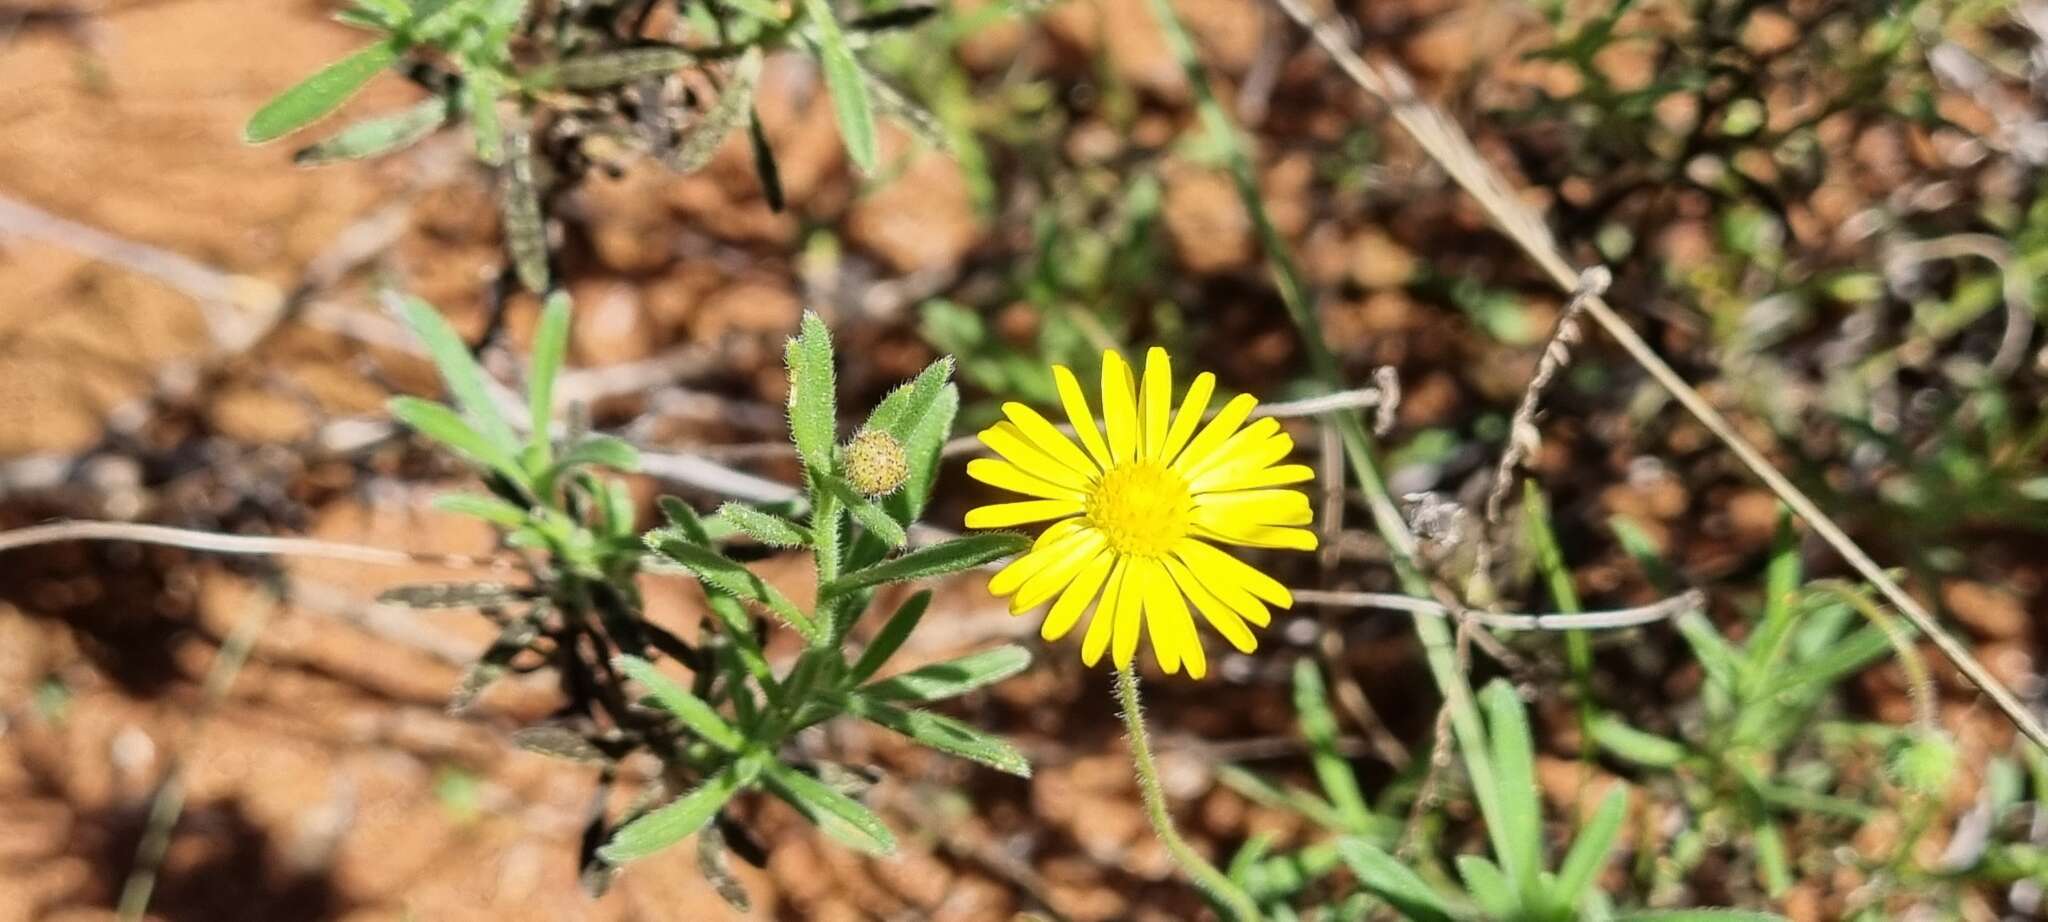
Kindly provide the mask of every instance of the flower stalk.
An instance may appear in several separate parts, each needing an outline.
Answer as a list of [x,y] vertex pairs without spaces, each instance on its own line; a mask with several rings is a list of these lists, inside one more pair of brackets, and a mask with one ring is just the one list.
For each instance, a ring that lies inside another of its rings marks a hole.
[[1255,901],[1181,837],[1168,810],[1156,762],[1150,748],[1135,673],[1129,665],[1116,669],[1117,693],[1121,714],[1127,729],[1134,771],[1149,822],[1175,862],[1194,883],[1213,898],[1236,922],[1260,922],[1262,918]]

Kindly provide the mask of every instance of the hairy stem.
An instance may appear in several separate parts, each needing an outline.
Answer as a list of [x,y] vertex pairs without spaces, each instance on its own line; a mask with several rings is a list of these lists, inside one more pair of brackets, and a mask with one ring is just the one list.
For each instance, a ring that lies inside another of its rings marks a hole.
[[1181,837],[1168,810],[1156,763],[1150,748],[1135,674],[1130,666],[1117,668],[1117,691],[1120,708],[1129,738],[1134,770],[1149,820],[1156,834],[1176,863],[1193,882],[1217,901],[1239,922],[1259,922],[1262,918],[1254,901],[1241,889]]

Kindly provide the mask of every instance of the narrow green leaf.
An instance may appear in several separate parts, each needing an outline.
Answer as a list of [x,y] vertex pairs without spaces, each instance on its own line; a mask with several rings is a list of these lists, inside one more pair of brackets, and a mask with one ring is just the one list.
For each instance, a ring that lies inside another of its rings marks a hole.
[[1689,611],[1675,619],[1675,626],[1691,648],[1706,674],[1709,682],[1717,684],[1726,692],[1733,693],[1741,688],[1747,670],[1736,651],[1706,617],[1697,611]]
[[860,692],[873,699],[896,702],[926,703],[955,697],[1018,674],[1029,667],[1032,657],[1029,649],[1016,645],[1004,646],[925,666],[867,686]]
[[1317,825],[1336,830],[1348,830],[1349,822],[1327,800],[1309,791],[1293,785],[1283,787],[1276,785],[1257,773],[1236,765],[1224,764],[1216,767],[1218,781],[1256,803],[1276,809],[1292,811],[1301,815]]
[[1482,856],[1470,854],[1460,854],[1454,859],[1460,875],[1474,900],[1489,918],[1506,920],[1522,917],[1520,898],[1499,867]]
[[1318,779],[1333,806],[1343,819],[1345,829],[1354,834],[1363,834],[1370,824],[1370,811],[1348,761],[1337,750],[1338,727],[1335,717],[1329,707],[1322,675],[1311,659],[1303,658],[1296,661],[1293,676],[1294,702],[1302,732],[1310,746],[1312,762]]
[[329,114],[357,92],[369,80],[397,60],[402,48],[400,40],[394,37],[373,44],[329,65],[273,99],[254,114],[244,128],[243,138],[246,143],[261,144],[293,132]]
[[562,472],[576,467],[594,466],[627,473],[635,471],[639,468],[638,450],[630,443],[616,437],[607,435],[593,435],[585,437],[570,447],[556,466]]
[[1890,641],[1880,628],[1865,627],[1845,637],[1814,658],[1795,667],[1774,672],[1776,692],[1781,693],[1803,690],[1808,685],[1828,686],[1859,671],[1891,651]]
[[779,763],[769,766],[764,777],[770,790],[783,799],[836,840],[855,849],[871,854],[885,856],[896,851],[896,839],[883,821],[863,805],[805,773]]
[[1554,904],[1568,914],[1577,910],[1586,892],[1607,862],[1617,835],[1626,816],[1628,800],[1626,787],[1615,784],[1591,817],[1581,828],[1560,865],[1556,887],[1552,892]]
[[416,297],[406,296],[401,301],[404,319],[426,348],[446,386],[463,414],[476,426],[476,430],[509,456],[519,451],[520,443],[491,398],[485,373],[466,344],[433,306]]
[[894,389],[881,400],[870,414],[862,429],[885,432],[907,447],[917,424],[933,407],[950,381],[954,365],[951,355],[942,357],[925,368],[916,378]]
[[1347,837],[1337,841],[1338,851],[1362,886],[1390,903],[1415,922],[1452,922],[1453,914],[1449,906],[1426,882],[1388,853],[1360,838]]
[[1756,861],[1756,872],[1758,881],[1769,895],[1775,898],[1783,895],[1793,884],[1790,863],[1782,833],[1777,824],[1768,817],[1760,817],[1752,824],[1752,846]]
[[469,117],[475,154],[481,162],[496,167],[504,163],[508,132],[498,109],[501,88],[495,74],[487,69],[469,69],[464,75],[462,88],[466,101],[465,109]]
[[388,405],[388,411],[395,419],[473,462],[521,481],[526,477],[511,452],[480,434],[451,409],[438,403],[405,396],[392,398]]
[[1500,815],[1485,818],[1503,868],[1526,902],[1535,894],[1536,876],[1543,866],[1543,847],[1539,800],[1535,781],[1533,744],[1523,704],[1509,683],[1497,678],[1480,692],[1480,702],[1486,712],[1496,788],[1495,802]]
[[1767,676],[1787,647],[1784,641],[1796,622],[1799,609],[1798,591],[1803,575],[1798,536],[1788,512],[1781,509],[1772,555],[1766,569],[1762,620],[1745,643],[1746,661],[1755,676]]
[[904,486],[886,500],[885,505],[900,522],[913,522],[922,514],[935,485],[942,460],[943,445],[950,437],[959,405],[958,389],[950,384],[945,384],[926,410],[911,423],[908,437],[902,440],[911,472]]
[[738,752],[746,743],[745,738],[708,704],[659,671],[653,664],[636,656],[622,655],[613,659],[614,666],[645,687],[657,704],[674,716],[699,737],[729,752]]
[[522,285],[528,290],[537,294],[547,292],[550,282],[545,222],[536,181],[531,138],[526,125],[515,123],[504,127],[506,161],[501,173],[501,200],[507,249]]
[[858,685],[872,676],[897,652],[927,611],[933,594],[928,590],[922,590],[907,598],[869,644],[850,671],[847,680],[849,685]]
[[837,595],[879,584],[929,578],[973,568],[997,559],[1021,552],[1030,546],[1032,539],[1015,533],[994,532],[967,536],[924,547],[833,581],[820,590],[821,597]]
[[301,166],[318,166],[391,154],[410,146],[430,135],[450,118],[453,110],[445,98],[437,96],[395,113],[362,120],[323,140],[295,152],[293,162]]
[[806,466],[823,473],[834,471],[833,456],[836,445],[836,384],[833,349],[829,331],[815,313],[805,312],[799,335],[789,341],[785,350],[789,379],[788,414],[793,441]]
[[554,387],[566,354],[572,310],[571,300],[567,292],[557,291],[547,298],[535,333],[528,385],[530,423],[529,446],[541,453],[544,464],[551,442],[550,431],[553,418],[553,399]]
[[568,56],[561,61],[552,75],[551,85],[572,89],[596,89],[627,83],[647,77],[669,74],[698,63],[698,58],[687,50],[669,45],[615,50]]
[[738,791],[741,785],[738,767],[736,763],[719,771],[700,786],[665,806],[637,819],[620,829],[598,853],[603,860],[613,865],[621,865],[667,848],[705,826]]
[[672,532],[656,531],[647,536],[648,543],[656,551],[687,568],[705,582],[741,599],[761,604],[786,622],[809,642],[816,643],[820,637],[818,626],[812,618],[801,611],[785,596],[739,564],[708,548],[682,540]]
[[750,47],[737,62],[713,107],[686,130],[669,160],[670,166],[679,172],[695,172],[709,162],[723,141],[751,113],[755,92],[762,66],[762,56],[759,47]]
[[952,153],[951,139],[938,117],[872,72],[862,67],[862,75],[868,93],[876,109],[884,116],[894,120],[931,149],[944,153]]
[[872,699],[857,691],[841,697],[846,712],[886,727],[926,746],[964,758],[1019,777],[1030,778],[1031,770],[1027,759],[1008,742],[958,721],[928,711],[902,708]]
[[527,524],[529,514],[524,509],[497,497],[471,493],[451,493],[438,495],[432,501],[433,508],[452,513],[476,517],[508,529],[521,527]]
[[664,516],[672,525],[681,539],[702,546],[710,546],[711,542],[700,516],[688,504],[678,497],[665,494],[657,499],[657,505]]
[[872,174],[875,170],[879,156],[874,118],[863,72],[826,0],[804,0],[804,11],[816,30],[820,60],[849,158],[862,174]]
[[738,502],[727,502],[720,507],[717,515],[739,533],[767,546],[789,548],[801,547],[809,544],[809,537],[803,528],[785,519]]
[[908,539],[904,527],[879,505],[861,495],[842,479],[833,475],[826,474],[817,476],[818,481],[833,493],[839,502],[865,530],[892,548],[904,546]]
[[1625,760],[1650,767],[1669,768],[1678,765],[1688,757],[1690,751],[1682,744],[1630,726],[1611,714],[1597,716],[1590,728],[1595,742],[1602,748]]

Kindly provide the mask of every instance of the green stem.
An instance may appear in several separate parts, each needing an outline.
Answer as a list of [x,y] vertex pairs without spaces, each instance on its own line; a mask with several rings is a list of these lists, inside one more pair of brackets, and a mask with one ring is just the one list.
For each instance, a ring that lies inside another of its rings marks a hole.
[[1127,728],[1135,773],[1149,820],[1156,834],[1176,863],[1193,882],[1226,908],[1228,914],[1240,922],[1259,922],[1262,918],[1255,902],[1241,889],[1181,837],[1168,810],[1155,761],[1149,745],[1136,678],[1131,666],[1117,668],[1117,690],[1122,716]]

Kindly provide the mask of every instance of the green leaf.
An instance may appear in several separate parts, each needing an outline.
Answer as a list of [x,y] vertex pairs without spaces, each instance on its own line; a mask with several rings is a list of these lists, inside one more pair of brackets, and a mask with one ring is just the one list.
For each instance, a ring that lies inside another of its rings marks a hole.
[[1474,900],[1490,919],[1512,919],[1520,916],[1520,898],[1497,865],[1480,855],[1460,854],[1454,858],[1460,875]]
[[708,584],[741,599],[761,604],[786,622],[809,642],[815,643],[822,639],[817,624],[781,593],[739,564],[708,548],[684,540],[672,530],[658,530],[647,534],[647,543],[656,551],[682,565]]
[[934,749],[968,759],[1018,777],[1030,778],[1031,771],[1028,760],[1008,742],[958,721],[928,711],[902,708],[869,698],[865,694],[857,692],[841,696],[843,710],[892,730]]
[[545,457],[551,443],[550,430],[553,417],[553,399],[554,387],[566,354],[572,310],[571,300],[567,293],[558,291],[550,295],[546,300],[534,338],[528,385],[530,422],[529,445]]
[[1346,830],[1349,823],[1331,804],[1316,794],[1292,785],[1281,787],[1254,772],[1233,764],[1216,765],[1217,780],[1252,801],[1271,808],[1296,812],[1316,824],[1335,830]]
[[505,528],[518,528],[527,524],[528,514],[525,509],[497,497],[471,493],[452,493],[436,496],[431,503],[432,507],[442,511],[479,518]]
[[687,50],[669,46],[624,49],[569,56],[560,61],[549,82],[553,85],[569,89],[597,89],[631,82],[645,77],[666,75],[696,64],[699,59]]
[[1560,866],[1555,887],[1552,891],[1553,903],[1568,914],[1575,910],[1602,868],[1607,862],[1617,835],[1626,816],[1628,800],[1626,787],[1616,783],[1604,798],[1592,817],[1582,826]]
[[516,123],[504,127],[506,162],[501,172],[501,205],[507,249],[522,285],[529,291],[539,294],[548,291],[550,280],[544,216],[536,184],[531,138],[526,126]]
[[943,459],[942,450],[945,442],[950,438],[959,403],[957,387],[946,383],[932,401],[928,410],[913,419],[908,436],[902,440],[911,472],[904,486],[886,500],[885,505],[900,522],[909,523],[921,515],[932,492]]
[[1340,854],[1362,886],[1392,904],[1410,919],[1419,922],[1452,922],[1453,914],[1449,906],[1427,883],[1389,854],[1365,840],[1353,837],[1339,839],[1337,845]]
[[468,347],[433,306],[416,297],[407,296],[402,299],[402,312],[408,325],[422,342],[460,410],[477,427],[478,431],[509,456],[519,451],[520,443],[492,400],[487,385],[487,377]]
[[1496,679],[1484,688],[1478,696],[1487,716],[1496,794],[1493,800],[1501,815],[1486,817],[1487,825],[1505,872],[1527,901],[1536,891],[1537,875],[1543,865],[1543,846],[1539,804],[1534,774],[1533,744],[1523,704],[1508,682]]
[[406,396],[392,398],[387,409],[395,419],[473,462],[523,482],[526,475],[511,452],[480,434],[452,410],[441,404]]
[[1802,578],[1802,564],[1798,537],[1788,513],[1781,511],[1773,552],[1765,573],[1764,607],[1761,621],[1745,643],[1746,660],[1752,675],[1767,676],[1788,645],[1783,642],[1796,622],[1799,608],[1797,595]]
[[788,413],[793,441],[806,467],[824,473],[834,471],[833,456],[836,445],[836,385],[833,349],[829,332],[816,313],[805,312],[799,335],[787,342],[786,363],[789,375]]
[[453,113],[448,101],[438,96],[424,100],[410,108],[392,114],[364,119],[323,140],[295,152],[293,162],[301,166],[318,166],[385,155],[404,149],[427,137],[447,122]]
[[880,818],[861,804],[805,773],[779,763],[768,766],[765,776],[768,788],[841,843],[870,854],[884,856],[892,854],[897,847],[894,836]]
[[903,546],[908,540],[905,528],[880,506],[860,494],[849,484],[837,476],[827,474],[818,476],[817,480],[826,487],[864,529],[892,548]]
[[1782,833],[1777,824],[1767,817],[1759,817],[1751,827],[1753,851],[1756,859],[1756,872],[1758,880],[1768,894],[1774,898],[1780,897],[1793,885],[1790,864]]
[[908,97],[873,72],[861,68],[866,89],[875,107],[880,113],[901,125],[928,147],[943,153],[950,153],[953,148],[945,127],[933,113]]
[[848,684],[858,685],[872,676],[897,652],[927,611],[932,595],[928,589],[916,593],[906,599],[869,644],[848,674]]
[[1827,686],[1861,670],[1872,662],[1891,652],[1890,642],[1881,629],[1874,627],[1865,627],[1829,646],[1818,656],[1793,668],[1773,671],[1775,691],[1782,693],[1802,690],[1809,685]]
[[501,88],[495,74],[486,69],[472,68],[465,73],[462,88],[466,101],[466,111],[469,117],[475,154],[480,161],[491,166],[503,164],[507,131],[498,108]]
[[954,365],[952,356],[944,356],[929,365],[913,380],[894,389],[881,400],[870,414],[862,429],[885,432],[907,447],[918,423],[931,411],[950,381]]
[[868,686],[860,692],[871,699],[898,702],[926,703],[955,697],[1018,674],[1028,668],[1032,659],[1030,651],[1019,645],[1005,645],[996,648],[925,666]]
[[600,858],[612,865],[620,865],[647,856],[670,846],[704,827],[741,788],[738,764],[732,764],[719,771],[697,788],[668,804],[625,825],[597,852]]
[[994,532],[967,536],[924,547],[833,581],[821,589],[821,596],[832,596],[880,584],[929,578],[969,569],[1023,551],[1031,545],[1031,538],[1014,533]]
[[679,172],[693,172],[700,169],[710,161],[723,141],[751,113],[754,96],[762,66],[762,55],[759,47],[750,47],[739,59],[713,107],[685,131],[669,161],[671,167]]
[[793,548],[809,544],[809,537],[803,528],[783,518],[738,502],[727,502],[720,507],[717,515],[738,532],[764,545],[774,547]]
[[803,10],[816,30],[821,64],[850,161],[864,174],[873,174],[879,158],[874,118],[864,76],[826,0],[804,0]]
[[1713,625],[1700,612],[1692,611],[1677,617],[1675,624],[1680,634],[1688,643],[1702,667],[1709,681],[1732,693],[1743,687],[1742,683],[1746,670],[1736,651]]
[[605,435],[585,436],[571,447],[554,467],[563,472],[577,467],[594,466],[629,473],[637,470],[639,466],[638,451],[632,444],[613,436]]
[[659,671],[652,663],[636,656],[622,655],[613,659],[614,666],[645,687],[657,704],[674,716],[699,737],[728,752],[737,752],[746,745],[746,739],[708,704]]
[[1683,744],[1630,726],[1611,714],[1602,714],[1595,718],[1589,728],[1596,743],[1602,748],[1625,760],[1650,767],[1667,768],[1674,767],[1686,760],[1691,752]]
[[277,96],[253,115],[244,128],[243,138],[246,143],[261,144],[293,132],[329,114],[357,92],[369,80],[396,61],[402,49],[401,40],[392,37],[368,46],[328,66]]
[[1371,823],[1371,811],[1360,790],[1349,762],[1337,750],[1338,723],[1329,707],[1323,678],[1315,663],[1306,657],[1296,661],[1294,672],[1294,702],[1302,732],[1310,746],[1312,762],[1319,782],[1344,822],[1345,829],[1354,834],[1363,834]]

